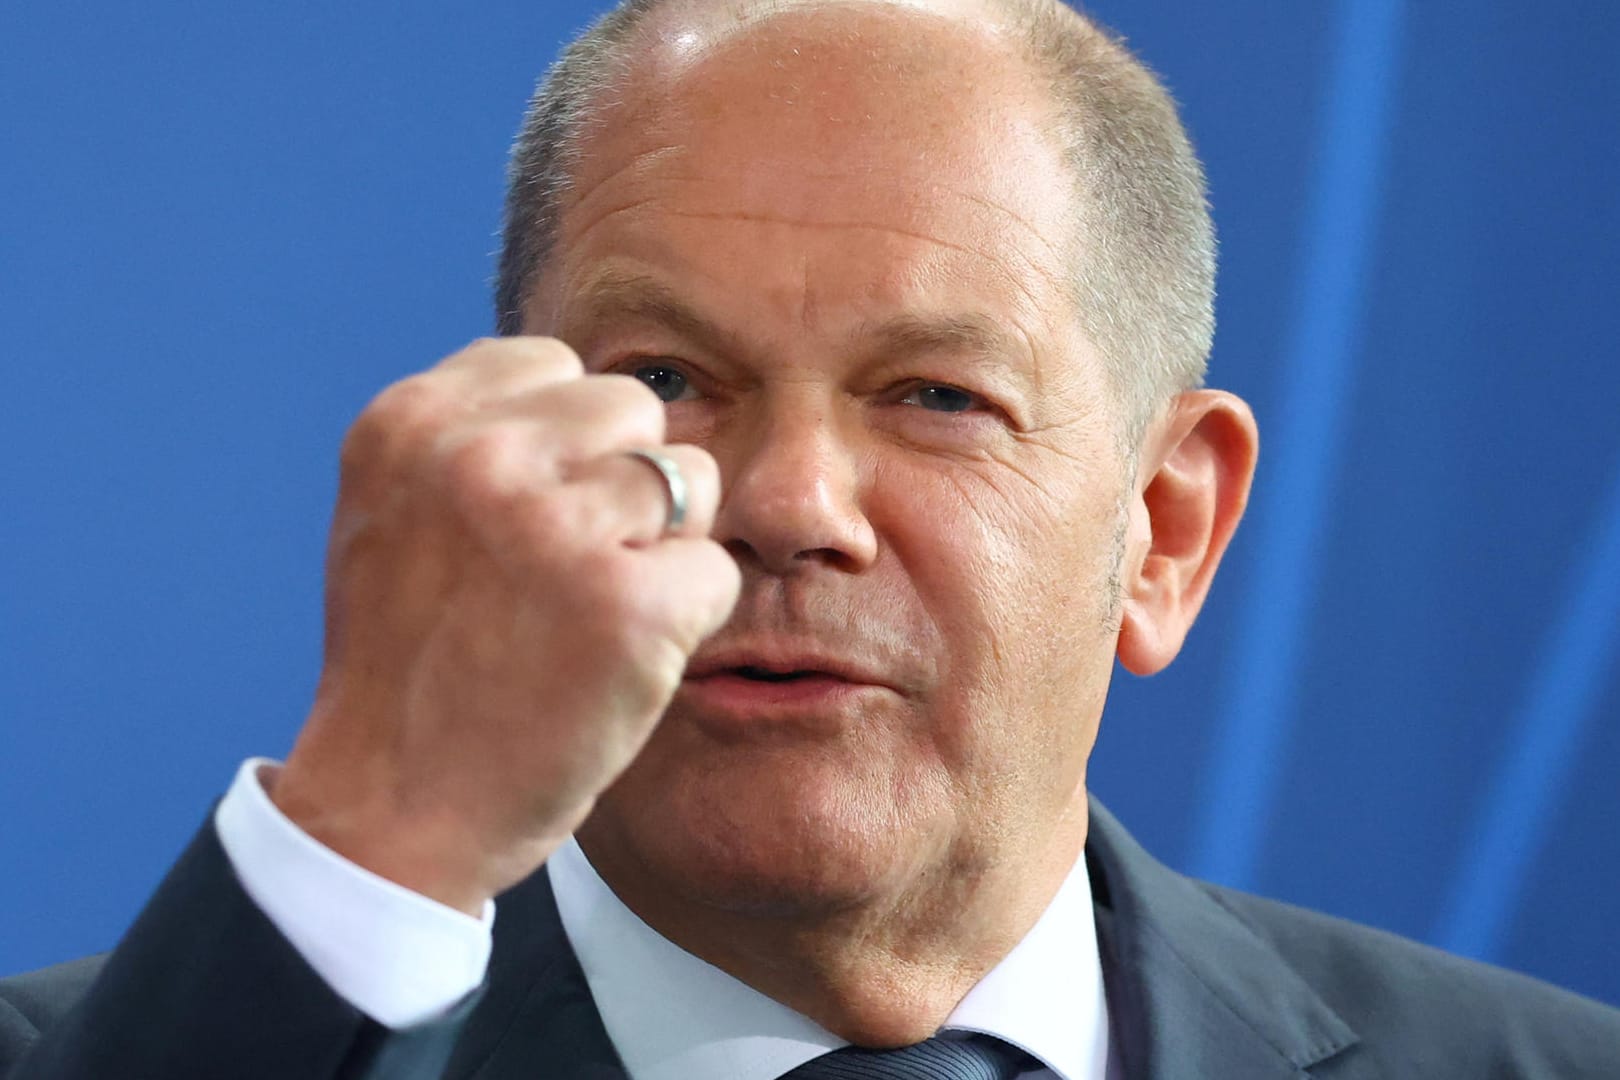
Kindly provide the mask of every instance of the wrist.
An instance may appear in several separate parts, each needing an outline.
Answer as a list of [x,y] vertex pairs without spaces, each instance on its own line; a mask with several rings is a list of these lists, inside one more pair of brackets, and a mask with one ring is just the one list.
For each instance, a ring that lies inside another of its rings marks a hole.
[[405,813],[390,800],[362,794],[366,785],[355,782],[319,783],[292,758],[288,764],[261,778],[266,794],[276,809],[305,834],[344,859],[369,872],[444,905],[476,917],[498,891],[477,854],[479,847],[454,822],[420,813]]
[[490,900],[532,874],[567,840],[589,806],[558,828],[517,836],[464,812],[410,804],[389,794],[400,787],[362,778],[365,769],[316,770],[300,759],[296,748],[285,765],[260,778],[266,794],[276,809],[307,835],[336,854],[367,871],[449,907],[479,918]]
[[490,952],[493,904],[476,918],[366,870],[314,840],[283,815],[268,797],[267,786],[276,770],[275,763],[258,759],[246,761],[214,815],[214,828],[242,888],[280,933],[338,995],[366,1015],[390,1028],[406,1028],[442,1016],[484,980]]

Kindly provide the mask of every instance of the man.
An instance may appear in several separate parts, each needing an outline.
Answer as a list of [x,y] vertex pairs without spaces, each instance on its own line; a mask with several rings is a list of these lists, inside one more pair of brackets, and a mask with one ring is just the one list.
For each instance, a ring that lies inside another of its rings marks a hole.
[[1032,0],[630,1],[572,47],[537,98],[516,151],[498,305],[503,332],[382,393],[346,439],[329,562],[327,654],[313,710],[286,764],[252,762],[114,955],[8,981],[0,1000],[0,1056],[12,1076],[732,1076],[1389,1077],[1614,1075],[1620,1068],[1620,1016],[1591,1002],[1385,937],[1182,879],[1154,865],[1086,795],[1086,769],[1114,659],[1145,675],[1171,662],[1196,615],[1246,501],[1258,436],[1242,401],[1200,385],[1211,332],[1212,244],[1198,168],[1163,91],[1120,47],[1065,8]]

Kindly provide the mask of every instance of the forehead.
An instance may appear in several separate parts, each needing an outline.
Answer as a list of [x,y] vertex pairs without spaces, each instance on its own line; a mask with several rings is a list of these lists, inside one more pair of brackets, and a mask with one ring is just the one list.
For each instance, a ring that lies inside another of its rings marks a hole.
[[[702,273],[756,261],[761,243],[780,253],[783,268],[797,260],[802,283],[835,262],[846,285],[854,262],[866,294],[890,299],[947,282],[981,287],[1014,306],[1047,307],[1065,291],[1070,190],[1054,141],[1050,105],[1024,61],[993,22],[888,3],[837,3],[798,8],[719,29],[711,24],[665,23],[649,34],[619,92],[603,108],[583,143],[571,193],[565,200],[552,270],[570,278],[582,263],[625,252],[642,261],[699,261],[675,270]],[[768,286],[751,267],[749,285]]]

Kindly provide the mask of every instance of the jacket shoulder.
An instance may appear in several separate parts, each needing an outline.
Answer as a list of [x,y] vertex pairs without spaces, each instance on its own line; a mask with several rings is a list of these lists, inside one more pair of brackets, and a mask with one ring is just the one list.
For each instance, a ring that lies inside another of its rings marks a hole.
[[1620,1072],[1620,1010],[1516,972],[1450,954],[1388,932],[1279,902],[1200,882],[1208,895],[1262,938],[1360,1035],[1370,1052],[1384,1057],[1396,1076],[1418,1065],[1433,1069],[1423,1075],[1611,1077]]
[[0,979],[0,1062],[7,1062],[20,1055],[23,1048],[48,1029],[80,1000],[94,981],[105,963],[106,955],[100,954]]

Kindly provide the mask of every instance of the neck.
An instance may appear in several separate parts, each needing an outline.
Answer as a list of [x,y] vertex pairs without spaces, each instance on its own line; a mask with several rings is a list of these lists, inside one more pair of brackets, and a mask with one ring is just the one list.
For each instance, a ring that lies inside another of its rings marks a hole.
[[579,832],[580,845],[603,880],[630,910],[668,940],[853,1043],[874,1048],[908,1045],[934,1035],[966,994],[1023,939],[1048,906],[1085,846],[1087,819],[1083,798],[1073,812],[1051,825],[1038,846],[969,860],[947,855],[920,870],[901,889],[856,903],[775,905],[765,910],[713,903],[691,893],[689,883],[664,882],[588,827]]

